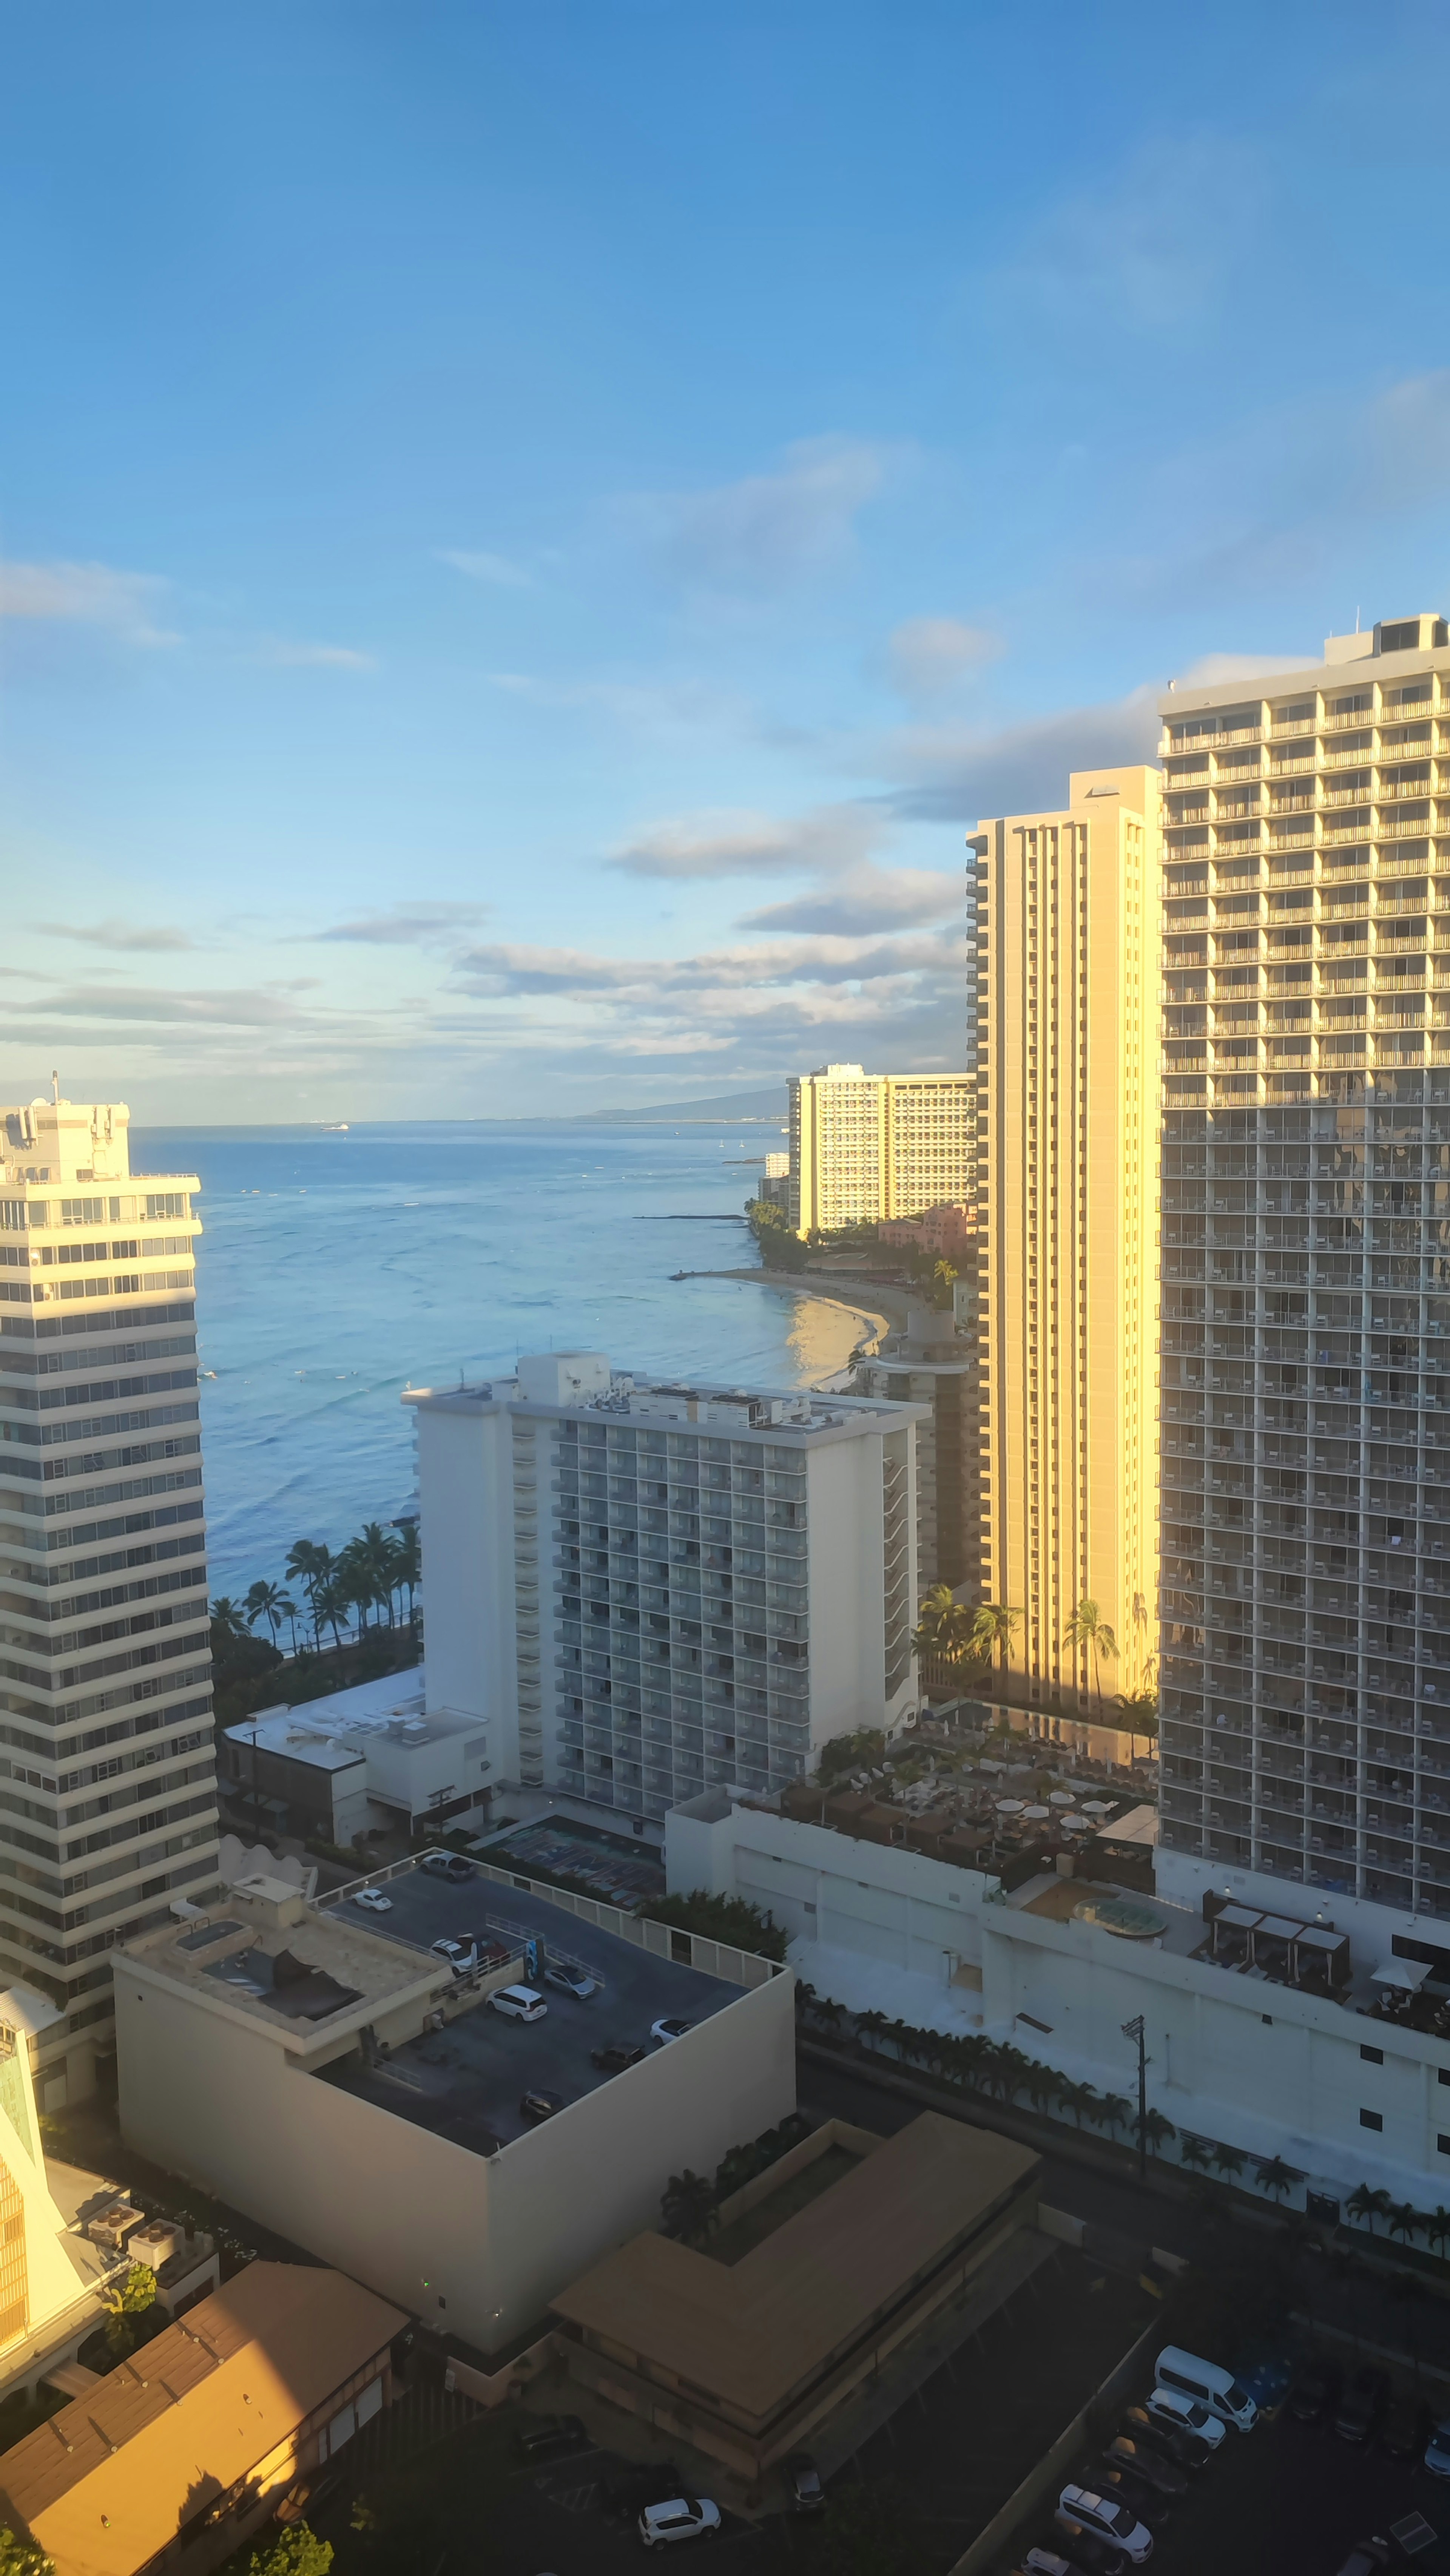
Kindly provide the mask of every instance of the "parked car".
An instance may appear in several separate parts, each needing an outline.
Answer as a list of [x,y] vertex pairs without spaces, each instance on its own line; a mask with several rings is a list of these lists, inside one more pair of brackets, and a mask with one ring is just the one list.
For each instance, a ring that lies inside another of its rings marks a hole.
[[591,2051],[591,2063],[599,2070],[609,2072],[623,2071],[641,2062],[647,2056],[647,2050],[641,2045],[615,2041],[605,2044]]
[[[1058,2567],[1066,2568],[1069,2576],[1127,2576],[1129,2561],[1122,2550],[1086,2531],[1082,2525],[1059,2512],[1055,2519],[1054,2543],[1060,2539],[1063,2556],[1054,2545],[1040,2551],[1041,2560],[1054,2576]],[[1037,2564],[1030,2552],[1024,2566],[1038,2576]]]
[[1390,2385],[1387,2373],[1373,2365],[1365,2365],[1355,2372],[1345,2388],[1333,2418],[1333,2430],[1339,2438],[1357,2444],[1367,2443],[1373,2433],[1389,2397]]
[[1106,2466],[1122,2468],[1141,2483],[1168,2499],[1180,2497],[1187,2492],[1189,2480],[1182,2468],[1173,2464],[1146,2442],[1135,2442],[1130,2435],[1118,2434],[1110,2444],[1104,2456]]
[[598,1990],[599,1981],[581,1967],[553,1961],[545,1967],[544,1978],[546,1983],[578,2000],[586,2000]]
[[1379,2429],[1379,2446],[1388,2456],[1398,2459],[1417,2459],[1423,2451],[1427,2434],[1427,2411],[1418,2396],[1404,2396],[1392,2400]]
[[515,1984],[496,1990],[488,1999],[491,2008],[504,2017],[512,2018],[532,2024],[547,2016],[548,2007],[543,1997],[531,1987],[521,1984]]
[[1337,2576],[1377,2576],[1377,2572],[1387,2569],[1391,2562],[1391,2554],[1387,2543],[1376,2536],[1356,2542],[1337,2572]]
[[640,2514],[638,2525],[640,2539],[647,2548],[717,2535],[721,2525],[720,2509],[708,2498],[678,2497],[648,2506]]
[[1226,2429],[1222,2421],[1205,2406],[1174,2389],[1155,2385],[1144,2400],[1145,2410],[1155,2424],[1175,2429],[1192,2437],[1210,2454],[1218,2450],[1224,2439]]
[[1450,2479],[1450,2416],[1436,2421],[1431,2431],[1424,2454],[1424,2467],[1433,2475]]
[[393,1910],[393,1901],[379,1889],[369,1886],[356,1891],[351,1900],[355,1905],[370,1912],[379,1913]]
[[1103,2492],[1099,2487],[1069,2483],[1060,2491],[1058,2515],[1093,2536],[1106,2540],[1134,2565],[1144,2564],[1154,2551],[1153,2534],[1122,2495]]
[[1210,2448],[1193,2433],[1159,2421],[1149,2413],[1144,2404],[1126,2410],[1121,2427],[1122,2433],[1140,2447],[1151,2446],[1159,2456],[1190,2472],[1198,2472],[1212,2455]]
[[462,1977],[475,1969],[478,1963],[477,1947],[471,1938],[455,1937],[443,1937],[430,1944],[431,1954],[445,1961],[456,1977]]
[[1287,2402],[1290,2416],[1299,2423],[1318,2423],[1337,2408],[1343,2383],[1341,2367],[1333,2360],[1315,2359],[1302,2366],[1290,2389]]
[[814,2512],[824,2509],[826,2499],[824,2486],[817,2464],[809,2453],[799,2452],[786,2459],[785,2470],[794,2509],[803,2512]]
[[1151,2515],[1155,2525],[1167,2524],[1172,2514],[1172,2500],[1162,2495],[1147,2479],[1129,2467],[1127,2463],[1102,2457],[1091,2464],[1085,2472],[1099,2493],[1119,2497],[1140,2517]]
[[672,2459],[659,2464],[642,2466],[624,2462],[604,2476],[599,2485],[599,2503],[607,2517],[634,2521],[646,2507],[677,2496],[683,2483],[680,2468]]
[[1257,2419],[1257,2409],[1251,2395],[1236,2382],[1232,2373],[1221,2366],[1178,2347],[1167,2347],[1159,2353],[1155,2366],[1156,2383],[1194,2400],[1222,2421],[1242,2432],[1252,2431]]
[[565,2107],[564,2097],[557,2091],[541,2087],[528,2090],[521,2097],[519,2107],[521,2115],[534,2125],[552,2117]]
[[591,2447],[587,2428],[577,2416],[554,2416],[541,2418],[516,2435],[516,2452],[521,2459],[530,2461],[561,2456]]
[[651,2026],[650,2038],[657,2045],[662,2045],[687,2033],[694,2026],[689,2020],[677,2017],[665,2017],[655,2021]]
[[472,1864],[460,1854],[435,1850],[425,1855],[419,1864],[421,1871],[455,1885],[471,1882],[474,1873]]

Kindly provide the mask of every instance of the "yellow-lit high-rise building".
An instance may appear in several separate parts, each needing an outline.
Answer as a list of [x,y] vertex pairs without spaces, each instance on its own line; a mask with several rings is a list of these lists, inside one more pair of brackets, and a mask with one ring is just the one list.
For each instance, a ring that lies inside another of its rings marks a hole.
[[[1073,774],[1066,809],[984,822],[968,845],[975,851],[978,1317],[982,1412],[983,1595],[1019,1614],[1010,1657],[1013,1696],[1081,1715],[1145,1680],[1157,1641],[1157,950],[1160,904],[1160,778],[1148,766]],[[1113,1636],[1115,1655],[1072,1633],[1075,1615],[1086,1601]]]
[[797,1234],[917,1216],[933,1206],[971,1204],[974,1155],[974,1095],[970,1072],[869,1076],[859,1064],[830,1064],[789,1082],[790,1222]]

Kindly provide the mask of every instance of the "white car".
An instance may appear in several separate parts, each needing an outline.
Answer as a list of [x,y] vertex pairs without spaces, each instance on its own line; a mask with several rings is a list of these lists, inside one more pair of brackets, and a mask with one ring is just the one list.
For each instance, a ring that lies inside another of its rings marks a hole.
[[716,2535],[721,2528],[720,2509],[709,2499],[680,2497],[648,2506],[640,2514],[638,2526],[640,2539],[647,2548]]
[[392,1900],[376,1888],[367,1887],[355,1892],[352,1901],[361,1908],[376,1913],[380,1913],[392,1910]]
[[430,1946],[431,1954],[445,1961],[450,1967],[455,1977],[461,1977],[474,1969],[478,1963],[477,1945],[470,1939],[445,1937],[434,1941]]
[[1133,2565],[1141,2565],[1151,2557],[1154,2547],[1153,2534],[1121,2497],[1071,2483],[1061,2490],[1057,2518],[1059,2526],[1069,2533],[1073,2525],[1121,2552]]
[[658,2047],[685,2034],[694,2026],[690,2021],[677,2017],[666,2017],[657,2020],[651,2025],[650,2039]]
[[1197,2401],[1180,2392],[1158,2384],[1150,2390],[1143,2402],[1147,2414],[1157,2422],[1191,2436],[1210,2451],[1215,2451],[1224,2440],[1226,2428],[1222,2420]]
[[488,1999],[492,2009],[505,2017],[514,2018],[527,2023],[534,2023],[547,2016],[548,2007],[543,1997],[535,1990],[525,1985],[515,1984],[495,1991]]

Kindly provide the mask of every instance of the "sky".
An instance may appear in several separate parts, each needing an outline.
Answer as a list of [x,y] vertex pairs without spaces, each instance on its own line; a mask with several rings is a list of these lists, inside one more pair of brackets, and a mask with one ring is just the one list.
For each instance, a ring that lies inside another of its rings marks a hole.
[[566,1114],[750,1090],[829,1059],[900,1072],[960,1063],[962,839],[982,815],[1062,803],[1068,769],[1152,756],[1165,680],[1317,659],[1325,634],[1450,601],[1450,373],[1445,216],[1450,15],[1399,5],[1006,8],[953,0],[141,0],[29,11],[10,5],[0,106],[0,752],[6,887],[0,955],[0,1099],[127,1097],[138,1119],[175,1123]]

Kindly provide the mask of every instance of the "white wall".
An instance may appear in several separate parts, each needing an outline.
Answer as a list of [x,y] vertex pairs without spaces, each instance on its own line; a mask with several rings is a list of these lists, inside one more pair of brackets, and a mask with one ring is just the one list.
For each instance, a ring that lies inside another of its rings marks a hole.
[[729,2148],[780,2122],[795,2106],[794,1978],[787,1973],[743,1994],[691,2031],[488,2160],[306,2073],[264,2028],[244,2024],[118,1953],[116,1995],[121,2123],[128,2145],[227,2201],[411,2311],[487,2351],[544,2314],[549,2297],[619,2243],[658,2222],[660,2197],[671,2172],[712,2171]]
[[714,1824],[676,1809],[666,1818],[665,1853],[668,1892],[685,1894],[698,1887],[739,1896],[766,1909],[792,1935],[855,1951],[943,1982],[959,1964],[978,1965],[982,1958],[981,1907],[988,1882],[980,1875],[905,1849],[858,1842],[833,1830],[740,1805]]
[[[859,1728],[892,1725],[917,1697],[914,1670],[888,1704],[885,1695],[883,1440],[880,1434],[869,1432],[850,1440],[827,1443],[807,1451],[807,1500],[812,1748]],[[915,1565],[915,1423],[905,1424],[910,1443],[908,1549]]]
[[428,1708],[488,1721],[490,1778],[517,1777],[518,1765],[511,1430],[508,1414],[471,1398],[454,1408],[440,1396],[417,1408],[420,1520],[427,1650],[425,1667]]

